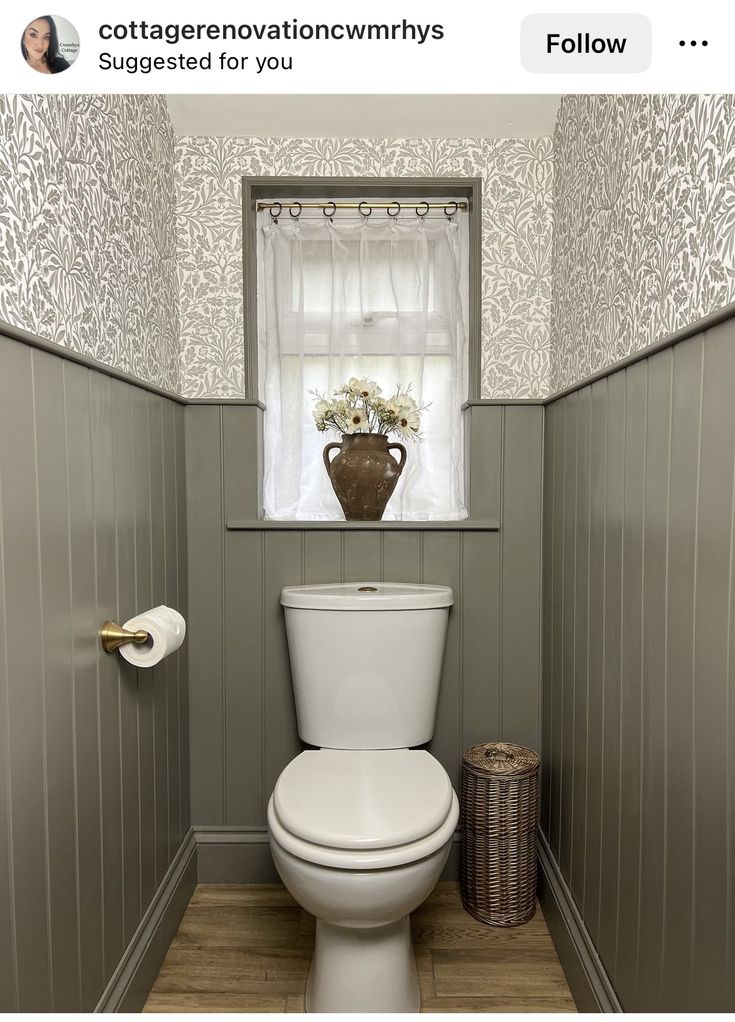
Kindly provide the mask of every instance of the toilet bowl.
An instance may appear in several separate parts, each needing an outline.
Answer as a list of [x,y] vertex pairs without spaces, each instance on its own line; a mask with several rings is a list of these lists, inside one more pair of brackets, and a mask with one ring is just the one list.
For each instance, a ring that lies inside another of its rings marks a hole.
[[418,1012],[420,1005],[418,977],[412,950],[409,914],[430,894],[446,862],[459,816],[459,804],[445,769],[428,751],[409,747],[427,742],[433,732],[451,589],[439,586],[377,584],[288,587],[283,593],[299,730],[303,740],[318,747],[299,754],[280,774],[268,806],[269,841],[276,869],[291,895],[316,918],[315,949],[307,986],[306,1005],[308,1012]]
[[444,867],[458,819],[459,805],[442,766],[425,751],[397,750],[375,752],[322,750],[305,752],[292,761],[280,777],[267,809],[272,856],[283,882],[297,901],[317,919],[316,951],[307,986],[307,1011],[416,1012],[420,1005],[418,979],[411,944],[409,914],[429,895]]

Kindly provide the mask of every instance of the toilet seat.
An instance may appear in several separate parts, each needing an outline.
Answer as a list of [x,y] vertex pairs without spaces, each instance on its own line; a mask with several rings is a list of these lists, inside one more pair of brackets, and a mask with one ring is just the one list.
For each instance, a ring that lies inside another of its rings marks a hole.
[[459,818],[459,805],[457,797],[453,794],[449,813],[441,826],[433,833],[417,841],[384,849],[359,851],[333,848],[308,842],[294,836],[281,824],[275,811],[273,796],[269,802],[267,816],[270,836],[280,847],[297,858],[313,864],[346,870],[363,871],[386,869],[416,862],[433,854],[453,837]]
[[279,777],[274,790],[274,806],[280,822],[294,836],[311,843],[344,849],[384,849],[418,840],[433,832],[443,823],[451,806],[452,788],[447,772],[427,751],[406,749],[380,750],[350,750],[320,749],[303,752],[288,764]]
[[304,752],[286,767],[279,778],[268,807],[268,822],[273,837],[284,849],[309,862],[344,869],[380,869],[416,861],[431,854],[451,838],[458,820],[458,804],[448,776],[441,765],[426,751],[403,749],[374,751],[321,749]]

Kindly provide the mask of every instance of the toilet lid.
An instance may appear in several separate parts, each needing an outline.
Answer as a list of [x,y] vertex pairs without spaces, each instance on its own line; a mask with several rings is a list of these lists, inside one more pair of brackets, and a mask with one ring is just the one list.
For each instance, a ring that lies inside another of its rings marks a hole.
[[450,813],[453,793],[449,777],[441,765],[427,751],[407,750],[354,751],[322,749],[303,752],[288,765],[278,779],[274,793],[274,807],[281,824],[292,834],[308,842],[340,849],[375,849],[392,847],[421,839],[440,827]]

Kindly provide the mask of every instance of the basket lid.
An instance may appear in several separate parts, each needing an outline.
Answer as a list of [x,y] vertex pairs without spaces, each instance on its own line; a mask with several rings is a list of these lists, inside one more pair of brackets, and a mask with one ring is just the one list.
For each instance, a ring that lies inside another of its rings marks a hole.
[[496,742],[476,745],[464,753],[463,761],[470,768],[488,774],[506,776],[517,776],[533,773],[539,768],[540,758],[538,754],[532,750],[512,743]]

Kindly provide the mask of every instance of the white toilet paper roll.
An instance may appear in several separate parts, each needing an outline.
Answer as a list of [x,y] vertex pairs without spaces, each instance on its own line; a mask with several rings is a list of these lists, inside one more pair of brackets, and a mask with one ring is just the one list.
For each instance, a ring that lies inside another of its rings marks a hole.
[[161,605],[126,621],[123,626],[126,630],[133,631],[143,629],[149,633],[149,640],[144,644],[126,643],[120,647],[119,652],[130,664],[139,667],[153,667],[165,657],[179,648],[184,640],[186,629],[184,617],[174,609]]

